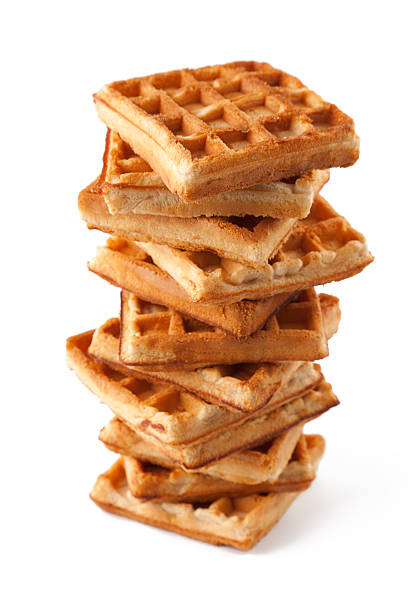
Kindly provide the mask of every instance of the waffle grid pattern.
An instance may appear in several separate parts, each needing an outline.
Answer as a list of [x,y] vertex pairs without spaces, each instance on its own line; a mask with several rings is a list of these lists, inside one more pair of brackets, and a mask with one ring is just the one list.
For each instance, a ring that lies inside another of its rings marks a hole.
[[172,384],[198,395],[207,401],[245,412],[252,412],[261,408],[271,399],[280,388],[300,366],[301,362],[292,361],[267,364],[249,364],[219,365],[191,370],[161,370],[153,371],[147,367],[127,366],[119,360],[120,319],[110,319],[95,331],[90,348],[91,354],[108,364],[113,368],[130,374],[147,376],[147,378]]
[[[306,385],[317,383],[320,376],[313,363],[294,361],[252,364],[218,365],[191,370],[170,370],[152,371],[149,367],[125,366],[119,359],[120,319],[110,319],[95,331],[89,351],[93,356],[105,363],[130,375],[141,375],[152,380],[169,383],[193,393],[209,402],[246,412],[253,412],[264,407],[289,380],[296,373],[300,375],[299,368],[302,368],[302,377]],[[337,298],[321,293],[319,297],[322,312],[325,334],[328,339],[336,332],[340,318],[340,310]]]
[[273,259],[264,267],[252,268],[231,260],[219,257],[213,253],[183,251],[166,246],[149,243],[137,243],[153,260],[156,264],[170,274],[189,294],[194,301],[215,302],[223,300],[238,300],[244,297],[262,297],[290,290],[298,290],[307,286],[317,285],[347,277],[357,273],[372,261],[364,236],[353,228],[346,219],[338,214],[321,196],[317,196],[307,218],[297,221],[291,235],[279,249]]
[[217,406],[209,404],[188,393],[182,392],[168,385],[151,384],[146,380],[130,377],[109,368],[88,355],[92,331],[68,339],[67,356],[68,364],[88,388],[113,410],[118,418],[152,444],[158,445],[162,451],[178,463],[192,469],[214,462],[236,451],[260,444],[291,428],[315,417],[334,406],[338,401],[324,379],[311,390],[309,385],[305,386],[303,379],[295,374],[289,382],[265,408],[254,415],[245,415]]
[[284,360],[312,360],[321,358],[327,355],[327,341],[325,336],[319,299],[314,289],[301,291],[295,299],[269,318],[263,328],[247,339],[238,340],[222,331],[175,311],[147,303],[137,298],[134,294],[122,292],[120,356],[123,363],[156,366],[179,365],[185,367],[236,363]]
[[95,258],[88,263],[88,268],[93,272],[113,284],[134,293],[142,299],[160,304],[191,316],[210,325],[220,328],[238,338],[247,337],[263,326],[268,318],[278,309],[295,297],[296,292],[284,292],[271,297],[258,300],[243,300],[229,304],[203,304],[192,301],[187,294],[168,273],[158,267],[147,253],[133,242],[116,237],[110,237],[107,241],[105,246],[99,247]]
[[272,479],[256,484],[243,484],[217,478],[199,473],[187,473],[179,467],[167,468],[153,463],[142,461],[133,457],[124,456],[124,464],[127,480],[131,493],[136,497],[158,501],[184,501],[189,502],[212,501],[220,496],[239,497],[251,494],[303,490],[309,486],[313,477],[306,440],[304,436],[300,436],[292,456],[286,457],[284,461],[279,474]]
[[263,141],[278,141],[310,132],[314,129],[324,129],[337,124],[333,105],[323,102],[320,97],[304,87],[298,79],[265,65],[265,71],[249,70],[249,65],[240,67],[217,67],[191,71],[182,70],[112,85],[116,90],[127,97],[129,101],[166,126],[176,139],[190,154],[185,157],[194,159],[217,153],[229,153]]
[[[235,453],[213,464],[193,470],[181,469],[185,472],[201,474],[239,484],[251,485],[269,481],[275,481],[286,466],[288,461],[292,455],[302,433],[302,424],[292,428],[261,446]],[[181,467],[174,462],[157,448],[149,444],[115,417],[102,430],[99,438],[111,451],[130,457],[134,457],[140,461],[165,467],[170,470]]]
[[[348,131],[354,133],[352,120],[333,105],[323,101],[321,97],[304,86],[299,79],[274,68],[266,63],[242,62],[191,70],[181,70],[117,82],[103,88],[95,97],[97,103],[104,103],[118,111],[135,126],[149,134],[172,160],[176,160],[182,169],[194,167],[195,171],[204,171],[205,164],[199,162],[216,159],[218,166],[254,160],[252,152],[267,154],[269,158],[284,155],[288,144],[299,152],[303,146],[307,151],[312,142],[325,142],[325,137],[330,137],[328,142],[341,137]],[[182,197],[194,199],[197,194],[192,193],[184,186]],[[352,163],[356,157],[355,153],[347,162]],[[296,175],[292,168],[286,176]],[[132,148],[140,154],[132,139]],[[157,169],[151,158],[147,160]]]
[[[91,493],[91,499],[101,507],[111,512],[157,526],[215,544],[225,544],[244,550],[251,548],[263,537],[280,518],[297,496],[299,492],[259,494],[255,494],[234,498],[223,496],[210,503],[158,502],[139,500],[130,493],[122,457],[106,472],[99,476]],[[315,472],[324,449],[320,443],[310,447],[310,458]]]
[[[170,444],[188,444],[221,429],[243,422],[249,416],[204,401],[197,396],[179,389],[174,386],[149,380],[140,373],[138,377],[124,373],[97,360],[88,353],[91,344],[93,332],[87,332],[69,339],[68,344],[69,355],[72,365],[83,382],[103,401],[107,403],[118,417],[134,430]],[[281,402],[289,398],[283,392]]]
[[173,215],[177,217],[220,216],[241,216],[252,215],[279,218],[304,218],[308,213],[314,197],[329,178],[329,170],[313,170],[296,177],[270,183],[255,185],[246,189],[237,190],[202,199],[191,204],[186,203],[179,197],[167,190],[161,178],[144,159],[135,153],[128,144],[124,142],[116,132],[108,130],[105,147],[103,168],[100,183],[109,211],[113,214],[132,212],[140,214]]

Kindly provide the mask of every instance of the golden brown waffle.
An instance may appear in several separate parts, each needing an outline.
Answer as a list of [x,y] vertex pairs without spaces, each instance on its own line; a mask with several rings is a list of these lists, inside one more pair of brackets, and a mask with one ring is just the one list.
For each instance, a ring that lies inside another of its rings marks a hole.
[[327,341],[323,326],[320,302],[315,290],[311,288],[303,291],[291,302],[268,319],[264,327],[245,339],[237,339],[225,332],[170,309],[143,301],[128,292],[122,292],[120,351],[120,360],[127,365],[149,365],[149,369],[205,367],[209,365],[253,363],[293,360],[311,361],[325,357],[328,353]]
[[306,368],[303,362],[296,361],[278,362],[267,364],[241,364],[230,366],[213,366],[191,370],[187,369],[169,370],[153,370],[148,366],[135,366],[123,364],[119,358],[119,344],[120,324],[119,319],[110,319],[95,331],[89,350],[89,354],[112,368],[130,376],[142,377],[150,380],[171,384],[181,389],[193,392],[209,402],[246,412],[253,412],[265,406],[270,400],[303,364],[303,372],[312,380],[319,377],[311,364]]
[[[153,371],[148,367],[126,366],[119,360],[120,319],[110,319],[94,332],[89,350],[90,354],[113,368],[119,370],[128,375],[140,375],[151,380],[173,384],[182,389],[188,390],[209,402],[246,412],[253,412],[265,406],[271,399],[290,379],[301,365],[312,381],[317,374],[311,363],[307,365],[297,361],[253,364],[219,365],[191,370],[186,369]],[[319,294],[325,333],[328,339],[336,333],[340,319],[339,300],[331,295]]]
[[[224,496],[237,497],[261,493],[277,493],[303,490],[309,487],[314,476],[309,456],[307,440],[305,436],[301,436],[291,457],[287,460],[282,472],[277,479],[251,485],[235,483],[199,473],[188,473],[179,467],[167,468],[127,456],[123,457],[126,476],[130,492],[136,497],[158,501],[192,502],[192,503],[212,501]],[[323,445],[323,440],[319,437],[320,441]],[[308,442],[312,444],[310,437]]]
[[[88,351],[92,337],[92,331],[67,339],[67,354],[68,364],[76,373],[82,382],[105,403],[109,406],[118,417],[141,435],[147,434],[170,444],[187,444],[212,434],[220,429],[230,427],[247,419],[247,415],[208,403],[189,393],[178,390],[173,386],[162,383],[151,382],[145,379],[139,374],[138,378],[111,368],[95,359]],[[311,372],[310,367],[299,368],[262,411],[263,412],[305,392],[322,380],[318,366],[313,365],[315,372]]]
[[239,451],[263,444],[290,428],[316,418],[332,407],[339,403],[330,386],[324,381],[314,389],[295,399],[274,408],[258,413],[244,421],[220,430],[213,434],[188,445],[172,445],[164,444],[152,437],[151,441],[155,444],[174,461],[184,467],[194,469],[210,464]]
[[302,432],[302,425],[295,426],[259,447],[234,453],[210,465],[204,466],[195,470],[189,470],[178,465],[159,449],[142,438],[115,417],[100,432],[99,438],[107,448],[122,455],[135,458],[140,461],[165,467],[171,470],[182,467],[184,472],[204,475],[242,485],[253,485],[263,483],[267,481],[276,481],[287,465]]
[[267,63],[249,62],[237,62],[220,66],[213,66],[192,70],[182,70],[116,82],[102,88],[94,97],[97,111],[102,121],[121,136],[161,177],[169,189],[187,201],[297,175],[307,170],[354,164],[359,154],[359,140],[355,133],[353,121],[336,107],[305,87],[300,80],[274,68]]
[[107,206],[112,214],[123,213],[134,213],[146,215],[158,215],[182,217],[215,216],[244,216],[249,215],[279,218],[286,217],[303,218],[308,214],[314,197],[329,179],[329,170],[312,170],[292,179],[256,185],[246,189],[241,189],[220,194],[188,203],[169,191],[158,174],[154,172],[147,162],[137,155],[115,132],[108,130],[105,149],[102,176],[102,189]]
[[[70,368],[74,369],[80,380],[126,424],[138,434],[157,446],[176,462],[189,468],[195,468],[218,460],[232,453],[264,442],[294,426],[316,417],[339,402],[329,386],[324,380],[311,391],[307,391],[316,381],[311,382],[310,373],[301,367],[287,384],[274,397],[265,408],[257,412],[255,416],[247,415],[205,402],[196,396],[178,390],[174,387],[124,375],[95,360],[87,352],[91,341],[92,331],[67,339],[67,361]],[[298,400],[290,399],[301,396]],[[318,372],[319,367],[314,365]]]
[[172,277],[154,264],[149,256],[132,242],[115,237],[110,237],[105,246],[98,248],[96,257],[88,265],[89,269],[111,283],[135,293],[141,298],[151,302],[161,304],[226,331],[239,338],[248,336],[263,326],[271,314],[297,294],[293,292],[280,293],[274,296],[258,300],[244,300],[230,304],[204,304],[192,302],[189,296]]
[[374,259],[369,252],[364,236],[352,228],[345,218],[338,215],[334,210],[321,196],[317,196],[307,218],[297,222],[291,235],[266,266],[258,268],[249,267],[209,252],[194,252],[184,251],[167,246],[150,243],[135,243],[145,251],[160,268],[170,274],[188,294],[193,301],[212,302],[233,302],[245,299],[258,299],[285,291],[293,291],[308,287],[346,278],[358,273]]
[[[127,517],[193,538],[218,545],[228,545],[244,550],[252,548],[272,527],[280,518],[298,495],[299,491],[280,493],[259,494],[236,498],[223,497],[210,504],[195,504],[143,501],[132,496],[127,483],[123,460],[119,459],[107,472],[99,476],[90,495],[92,500],[104,510]],[[310,456],[315,471],[324,449],[317,444],[311,451]]]
[[274,219],[270,217],[256,217],[248,215],[244,217],[206,217],[186,218],[128,213],[111,215],[106,206],[99,183],[96,181],[79,193],[78,204],[81,218],[86,222],[89,229],[97,229],[129,240],[150,241],[188,250],[197,251],[208,250],[226,258],[253,266],[265,265],[276,252],[281,244],[288,238],[297,219],[292,218]]

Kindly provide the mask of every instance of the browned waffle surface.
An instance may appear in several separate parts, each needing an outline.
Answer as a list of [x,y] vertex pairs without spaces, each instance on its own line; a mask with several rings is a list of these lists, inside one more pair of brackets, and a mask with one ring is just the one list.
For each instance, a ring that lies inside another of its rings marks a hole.
[[281,475],[293,453],[302,433],[302,425],[295,426],[266,443],[255,448],[234,453],[210,465],[204,466],[194,470],[189,470],[180,466],[172,460],[158,448],[142,438],[115,417],[104,427],[100,433],[99,439],[112,451],[128,457],[132,457],[143,463],[147,463],[163,467],[170,470],[182,468],[185,473],[201,474],[232,483],[243,485],[254,485],[267,482],[275,482]]
[[[236,498],[222,497],[211,503],[205,502],[192,505],[184,502],[157,502],[141,500],[131,495],[124,466],[123,459],[119,459],[107,472],[99,476],[91,493],[92,500],[105,510],[203,541],[219,545],[228,545],[244,550],[252,548],[272,527],[279,519],[298,495],[299,491],[280,493],[254,494]],[[311,457],[314,469],[316,469],[323,450],[317,448]]]
[[236,62],[230,64],[211,66],[194,70],[182,70],[116,82],[102,88],[94,97],[99,116],[110,128],[118,133],[160,176],[168,189],[187,201],[238,189],[255,184],[293,176],[310,169],[350,165],[357,160],[359,152],[359,140],[355,133],[353,121],[332,104],[323,101],[321,97],[304,86],[300,80],[272,67],[268,63],[248,62]]
[[[296,372],[302,366],[304,383],[314,384],[319,377],[312,363],[303,363],[295,361],[251,364],[245,363],[230,365],[218,365],[190,370],[185,368],[174,370],[169,369],[153,370],[148,366],[135,366],[123,364],[119,358],[119,347],[120,323],[119,319],[110,319],[96,330],[92,338],[89,353],[113,368],[129,375],[141,375],[152,380],[173,384],[182,389],[190,391],[209,402],[246,412],[252,412],[265,406]],[[322,310],[324,330],[327,338],[331,337],[337,330],[340,319],[339,300],[333,296],[320,293],[319,298]]]
[[351,227],[348,221],[337,213],[321,196],[317,196],[307,218],[297,222],[289,238],[278,250],[273,259],[264,267],[254,268],[220,257],[208,251],[199,253],[177,249],[168,246],[149,243],[137,243],[161,269],[167,272],[189,295],[192,300],[213,303],[222,302],[234,302],[243,299],[258,299],[285,291],[293,291],[308,287],[346,278],[358,273],[373,260],[363,235]]
[[[119,358],[119,344],[120,324],[119,319],[110,319],[95,331],[89,350],[90,354],[100,361],[130,376],[142,376],[150,380],[172,384],[181,389],[191,391],[209,402],[246,412],[252,412],[265,406],[279,391],[301,366],[302,362],[295,361],[255,364],[220,365],[194,369],[171,369],[153,370],[148,366],[135,366],[123,364]],[[307,365],[303,364],[302,371],[305,377],[313,383],[320,377],[314,368],[312,363]]]
[[[317,416],[339,402],[329,386],[324,380],[310,392],[310,379],[305,383],[303,372],[301,368],[264,408],[254,416],[241,413],[208,403],[198,397],[169,385],[152,382],[146,379],[126,375],[114,370],[92,358],[88,353],[92,331],[67,339],[67,359],[69,367],[73,368],[81,381],[125,423],[138,434],[156,445],[177,462],[191,468],[210,463],[239,450],[268,440],[292,427]],[[299,400],[292,399],[301,396]]]
[[108,129],[105,150],[101,186],[107,206],[112,214],[123,213],[134,213],[146,215],[159,215],[181,217],[244,216],[249,215],[279,218],[303,218],[308,214],[314,197],[329,179],[329,170],[312,170],[292,179],[256,185],[249,188],[227,192],[188,203],[168,190],[158,174],[120,138],[119,134]]
[[166,272],[160,269],[152,260],[147,253],[132,242],[115,237],[110,237],[105,246],[98,248],[96,256],[88,265],[89,269],[111,283],[134,293],[143,299],[169,307],[206,323],[224,330],[239,338],[248,336],[264,325],[269,316],[285,303],[291,300],[296,293],[292,291],[280,293],[274,296],[257,300],[243,300],[229,304],[204,304],[192,301],[186,291]]
[[[145,433],[170,444],[187,444],[208,435],[241,422],[248,418],[245,414],[212,404],[208,403],[196,396],[178,389],[171,385],[148,380],[141,374],[137,377],[113,369],[97,360],[88,353],[92,337],[92,331],[68,339],[67,344],[68,364],[72,367],[85,385],[113,410],[115,414],[137,432]],[[275,407],[310,388],[310,383],[315,384],[321,379],[307,373],[305,377],[302,371],[295,370],[268,407]]]
[[222,428],[189,444],[181,445],[173,445],[162,443],[157,437],[142,434],[138,429],[137,433],[144,435],[145,439],[156,445],[175,462],[188,469],[196,469],[211,464],[232,454],[264,443],[293,427],[306,422],[319,416],[338,403],[329,385],[324,380],[318,386],[297,398],[275,407],[273,406],[231,426]]
[[226,364],[254,363],[293,360],[313,361],[327,356],[328,352],[326,335],[324,331],[319,298],[313,288],[303,291],[291,302],[268,319],[264,327],[245,339],[236,339],[231,335],[173,310],[145,302],[128,292],[122,292],[120,357],[125,364],[146,365],[159,368],[175,366],[184,367]]
[[130,213],[110,214],[104,200],[99,184],[95,182],[80,193],[78,203],[81,216],[90,229],[96,229],[131,240],[150,241],[192,251],[210,250],[220,256],[252,266],[264,265],[277,251],[280,245],[288,238],[297,219],[291,218],[275,219],[271,217],[257,217],[249,215],[241,217],[206,217],[184,218]]
[[178,467],[169,468],[124,455],[124,464],[128,485],[131,492],[136,497],[158,501],[165,501],[200,502],[213,501],[222,496],[237,497],[261,493],[276,493],[303,490],[310,486],[314,476],[309,456],[307,438],[301,435],[291,457],[287,459],[278,478],[260,483],[251,485],[236,483],[200,473],[189,473]]

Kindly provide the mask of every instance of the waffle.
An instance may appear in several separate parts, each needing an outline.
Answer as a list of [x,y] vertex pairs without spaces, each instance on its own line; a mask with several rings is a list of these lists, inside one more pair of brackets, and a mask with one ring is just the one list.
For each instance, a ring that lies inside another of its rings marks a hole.
[[150,437],[151,442],[157,446],[175,462],[183,467],[194,470],[203,466],[211,464],[232,454],[264,443],[293,427],[311,420],[319,416],[332,407],[338,404],[338,400],[334,395],[330,386],[324,380],[320,385],[296,399],[283,404],[278,407],[272,407],[261,414],[257,413],[253,416],[230,427],[220,429],[210,436],[204,437],[192,444],[182,445],[162,444],[158,438]]
[[[210,476],[215,479],[243,485],[254,485],[262,483],[276,481],[286,466],[297,444],[302,432],[302,425],[298,425],[286,431],[260,447],[234,453],[211,465],[204,466],[195,470],[190,470],[183,468],[184,473]],[[129,457],[133,457],[141,462],[157,465],[173,470],[181,467],[156,447],[139,436],[118,419],[114,417],[100,432],[99,438],[109,450]]]
[[[239,498],[221,497],[212,503],[196,504],[143,501],[136,498],[131,494],[127,482],[123,459],[119,459],[107,472],[99,476],[90,495],[92,500],[104,510],[130,518],[203,541],[218,545],[228,545],[244,550],[252,548],[272,527],[280,518],[298,495],[299,491],[282,493],[254,494]],[[315,471],[324,449],[318,446],[311,451],[310,457]]]
[[358,273],[373,260],[363,235],[353,229],[345,218],[338,215],[334,210],[321,196],[317,196],[306,219],[297,221],[292,234],[266,266],[256,269],[231,260],[220,258],[215,253],[184,251],[163,245],[139,242],[135,243],[146,252],[159,267],[169,273],[188,294],[193,301],[213,302],[233,302],[245,299],[259,299],[285,291],[293,291],[308,287],[346,278]]
[[300,80],[272,67],[268,63],[248,62],[236,62],[219,66],[213,66],[192,70],[182,70],[116,82],[102,88],[94,97],[97,111],[102,121],[110,128],[115,131],[158,173],[169,190],[187,201],[293,176],[311,169],[352,165],[359,157],[359,140],[355,133],[353,121],[336,107],[305,87]]
[[[67,340],[67,352],[68,364],[76,373],[82,382],[105,403],[109,406],[120,419],[141,435],[151,436],[169,444],[188,444],[220,430],[242,422],[250,416],[215,405],[210,404],[191,394],[177,389],[171,385],[149,381],[140,374],[138,378],[112,368],[96,359],[88,352],[93,332],[86,332]],[[291,378],[279,390],[263,410],[269,410],[303,393],[321,381],[319,366],[306,364],[296,370]]]
[[228,332],[239,338],[247,337],[263,326],[270,315],[297,294],[293,291],[254,301],[250,300],[244,300],[231,304],[204,304],[192,302],[188,295],[172,277],[154,264],[149,256],[132,242],[115,237],[110,237],[105,246],[98,248],[96,257],[88,265],[89,269],[109,282],[132,292],[147,301],[161,304]]
[[158,215],[182,217],[215,216],[244,216],[249,215],[279,218],[286,217],[303,218],[308,214],[314,197],[329,179],[329,170],[312,170],[292,179],[253,186],[247,189],[241,189],[198,200],[192,203],[188,203],[169,191],[158,174],[154,172],[147,162],[137,155],[133,151],[115,132],[108,130],[105,149],[102,176],[102,188],[105,200],[111,214],[124,213],[134,213],[146,215]]
[[[311,363],[307,365],[297,361],[254,364],[221,365],[191,370],[163,370],[153,371],[147,366],[126,366],[119,359],[120,319],[110,319],[93,333],[89,353],[104,363],[129,375],[141,375],[151,380],[169,383],[193,393],[209,402],[246,412],[253,412],[265,406],[271,399],[290,379],[301,365],[312,381],[317,375]],[[319,294],[326,337],[330,338],[337,330],[340,318],[340,311],[337,298],[324,294]]]
[[[113,410],[117,417],[144,439],[157,446],[175,462],[192,469],[214,462],[239,450],[260,444],[297,425],[316,417],[339,402],[329,386],[320,376],[321,382],[311,381],[310,375],[301,368],[264,408],[252,416],[207,403],[195,396],[165,384],[151,383],[147,380],[124,375],[93,359],[87,352],[93,332],[86,332],[67,340],[67,362],[85,385]],[[314,365],[318,372],[319,367]]]
[[[307,441],[305,436],[301,436],[291,457],[277,479],[251,485],[235,483],[199,473],[188,473],[177,467],[167,468],[126,456],[124,458],[124,467],[130,492],[137,497],[156,501],[189,502],[194,503],[212,501],[225,496],[234,498],[261,493],[275,493],[304,490],[310,486],[314,476],[309,456]],[[324,444],[323,439],[318,435],[318,443]],[[309,444],[314,444],[309,436]]]
[[182,249],[196,251],[208,250],[222,257],[253,266],[265,265],[277,251],[279,247],[289,236],[296,221],[295,218],[274,219],[270,217],[256,217],[248,215],[244,217],[206,217],[186,218],[128,213],[111,215],[106,205],[99,184],[97,180],[79,194],[78,204],[81,217],[86,223],[89,229],[97,229],[129,240],[150,241]]
[[173,310],[145,302],[128,292],[122,292],[120,351],[121,361],[128,365],[149,365],[149,369],[165,369],[169,367],[204,367],[208,365],[254,363],[293,360],[311,361],[328,356],[327,338],[324,331],[319,299],[314,288],[303,291],[291,302],[268,319],[264,327],[245,339],[236,339],[231,335]]

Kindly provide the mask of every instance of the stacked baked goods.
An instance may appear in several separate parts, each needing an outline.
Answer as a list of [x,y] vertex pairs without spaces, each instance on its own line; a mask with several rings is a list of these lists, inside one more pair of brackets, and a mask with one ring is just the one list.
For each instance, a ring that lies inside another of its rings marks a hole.
[[319,194],[329,178],[329,167],[352,165],[358,159],[359,143],[352,119],[289,75],[263,62],[237,62],[192,70],[186,69],[112,83],[94,95],[97,113],[108,128],[101,176],[79,194],[79,211],[87,226],[111,235],[88,265],[91,271],[121,289],[120,317],[110,319],[96,329],[67,339],[67,362],[86,386],[113,410],[114,417],[100,433],[100,440],[120,457],[96,482],[90,497],[103,509],[208,542],[249,549],[267,533],[303,489],[311,485],[326,444],[320,435],[304,435],[303,425],[339,403],[316,361],[328,356],[328,340],[337,330],[341,313],[337,298],[314,290],[315,286],[355,275],[373,260],[364,237]]

